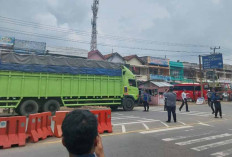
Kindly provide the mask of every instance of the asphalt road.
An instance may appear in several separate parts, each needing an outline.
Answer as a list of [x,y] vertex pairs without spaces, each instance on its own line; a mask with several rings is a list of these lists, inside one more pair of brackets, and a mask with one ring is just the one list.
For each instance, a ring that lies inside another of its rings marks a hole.
[[[144,112],[142,107],[135,108],[134,111],[127,112],[120,110],[113,112],[112,113],[113,134],[102,134],[105,156],[110,157],[144,157],[142,156],[151,157],[157,156],[162,157],[174,157],[172,156],[180,157],[184,156],[193,157],[197,156],[200,157],[210,156],[215,157],[232,156],[232,103],[222,103],[223,118],[215,119],[211,112],[211,109],[206,105],[191,105],[189,108],[190,112],[181,111],[177,111],[177,123],[166,123],[167,118],[167,114],[161,106],[155,107],[151,107],[149,112]],[[68,153],[62,145],[60,139],[52,137],[45,140],[40,141],[37,143],[29,143],[24,147],[15,147],[10,149],[0,150],[0,157],[31,157],[29,156],[38,157],[44,156],[55,157],[68,157]]]

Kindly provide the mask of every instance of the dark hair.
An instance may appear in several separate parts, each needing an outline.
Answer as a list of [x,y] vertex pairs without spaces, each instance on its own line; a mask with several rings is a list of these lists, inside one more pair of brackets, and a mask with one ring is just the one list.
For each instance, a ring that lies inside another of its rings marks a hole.
[[62,128],[64,144],[68,151],[72,154],[77,155],[89,154],[94,145],[94,141],[97,135],[98,135],[97,125],[97,118],[90,111],[86,110],[75,110],[66,115],[66,116],[62,124]]
[[169,86],[169,92],[173,92],[174,87],[173,89],[172,85],[170,88]]

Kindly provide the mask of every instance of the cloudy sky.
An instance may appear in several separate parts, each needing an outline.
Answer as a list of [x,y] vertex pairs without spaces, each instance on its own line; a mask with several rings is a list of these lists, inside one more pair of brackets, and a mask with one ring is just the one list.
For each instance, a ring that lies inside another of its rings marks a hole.
[[[232,0],[100,0],[97,25],[98,29],[98,49],[104,54],[111,53],[112,51],[117,52],[124,56],[134,54],[141,56],[166,57],[174,61],[178,60],[183,61],[198,62],[198,55],[205,55],[211,52],[210,47],[222,47],[217,52],[223,53],[225,63],[232,63]],[[7,36],[12,36],[21,39],[32,40],[46,42],[50,46],[64,46],[80,48],[90,50],[91,28],[91,20],[92,14],[91,10],[92,0],[0,0],[0,35]]]

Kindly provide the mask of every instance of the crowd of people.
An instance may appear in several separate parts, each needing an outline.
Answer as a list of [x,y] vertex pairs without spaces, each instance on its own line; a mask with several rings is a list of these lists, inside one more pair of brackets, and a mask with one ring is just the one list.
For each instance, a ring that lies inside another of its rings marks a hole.
[[[173,87],[169,87],[171,88],[165,90],[164,94],[163,94],[165,99],[164,100],[164,111],[167,111],[168,115],[168,120],[165,122],[170,123],[171,121],[171,114],[173,115],[173,119],[175,123],[176,121],[176,94],[177,93],[173,92]],[[215,89],[210,89],[207,94],[209,108],[210,106],[212,110],[212,114],[215,114],[215,118],[218,118],[218,114],[219,112],[219,116],[222,118],[221,100],[222,99],[221,97]],[[144,111],[149,111],[149,105],[151,101],[151,96],[147,90],[143,91],[142,102],[144,106]],[[181,111],[185,104],[186,109],[186,112],[191,112],[189,111],[188,102],[188,98],[185,88],[181,94],[182,102],[182,103],[180,107],[179,106],[179,111]]]

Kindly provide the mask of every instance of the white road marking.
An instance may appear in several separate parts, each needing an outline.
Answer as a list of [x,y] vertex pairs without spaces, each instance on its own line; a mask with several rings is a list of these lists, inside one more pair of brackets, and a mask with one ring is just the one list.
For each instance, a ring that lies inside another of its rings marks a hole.
[[158,111],[161,112],[168,112],[166,111]]
[[115,120],[128,119],[137,119],[141,117],[133,117],[127,116],[129,117],[124,116],[126,117],[112,117],[111,120]]
[[141,119],[150,121],[151,120],[155,120],[153,119],[141,118]]
[[186,123],[180,121],[176,121],[184,125],[186,125]]
[[118,115],[124,115],[122,114],[116,113],[112,113]]
[[183,114],[188,114],[199,113],[199,111],[193,111],[189,112],[181,111],[183,112],[178,112],[176,113]]
[[163,108],[159,108],[157,109],[153,109],[149,111],[160,111],[165,110]]
[[192,148],[191,149],[198,151],[208,150],[206,149],[208,149],[217,147],[225,145],[230,144],[232,143],[232,139],[228,139],[230,140],[227,140],[219,142],[209,144],[205,145]]
[[122,133],[125,133],[126,131],[125,125],[121,125],[122,127]]
[[155,122],[160,120],[149,120],[151,121],[146,121],[132,122],[124,123],[120,123],[112,124],[115,126],[121,125],[134,124],[142,123],[151,122]]
[[211,156],[222,157],[224,157],[232,154],[232,149],[229,149],[224,151],[218,152],[211,154]]
[[161,139],[164,141],[172,141],[184,139],[189,138],[197,137],[211,134],[212,133],[214,132],[212,131],[210,131],[210,132],[202,134],[200,134],[189,136],[178,136],[169,138]]
[[194,127],[192,126],[180,126],[182,127],[178,127],[168,128],[156,130],[148,131],[139,132],[142,134],[147,134],[161,132],[175,130],[184,129]]
[[199,123],[198,124],[205,126],[211,126],[212,128],[212,126],[206,123],[204,123],[200,121],[198,121]]
[[210,114],[205,112],[191,111],[189,112],[184,113],[180,113],[178,114],[190,115],[194,116],[198,116],[209,117],[207,116],[212,115]]
[[144,123],[142,123],[146,130],[149,130],[149,127]]
[[185,145],[194,144],[195,143],[207,141],[216,139],[221,138],[232,136],[232,134],[226,133],[224,134],[216,135],[202,138],[196,139],[191,140],[182,142],[174,143],[181,146]]
[[165,123],[161,121],[160,122],[167,127],[168,127],[170,126]]

